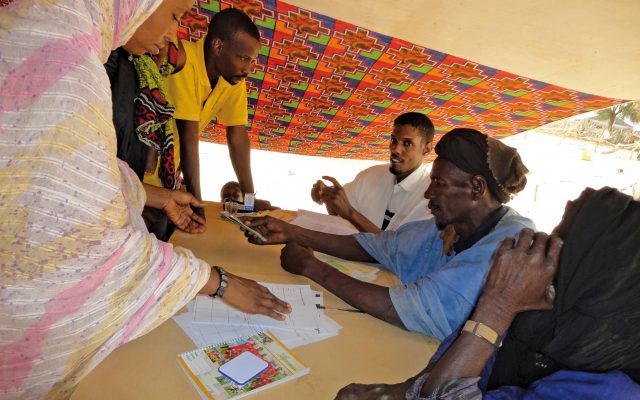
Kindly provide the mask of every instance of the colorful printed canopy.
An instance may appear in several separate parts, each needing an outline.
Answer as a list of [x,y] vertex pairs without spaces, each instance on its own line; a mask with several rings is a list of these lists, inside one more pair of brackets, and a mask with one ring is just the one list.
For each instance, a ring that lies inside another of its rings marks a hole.
[[[607,107],[622,101],[571,90],[520,76],[410,43],[275,0],[250,0],[212,1],[201,0],[183,20],[179,29],[179,37],[194,40],[203,39],[211,15],[227,7],[239,8],[252,17],[261,32],[263,44],[255,70],[248,80],[249,96],[249,134],[253,148],[298,154],[329,157],[383,160],[388,159],[388,142],[394,118],[406,111],[421,111],[431,118],[437,129],[436,139],[454,127],[473,127],[494,137],[501,138],[582,113]],[[202,139],[216,143],[226,143],[224,128],[214,122],[202,134]]]

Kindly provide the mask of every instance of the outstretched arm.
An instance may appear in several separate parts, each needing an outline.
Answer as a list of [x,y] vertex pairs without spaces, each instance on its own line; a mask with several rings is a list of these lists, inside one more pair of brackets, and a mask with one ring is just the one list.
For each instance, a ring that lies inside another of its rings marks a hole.
[[[279,299],[275,296],[265,287],[252,280],[247,279],[231,274],[227,273],[228,282],[228,286],[222,297],[222,301],[235,308],[246,313],[265,315],[277,320],[284,320],[287,314],[291,312],[291,306],[287,303]],[[209,280],[199,293],[208,295],[216,293],[220,285],[220,275],[215,267],[211,267],[211,272]]]
[[295,242],[303,246],[312,248],[321,252],[345,259],[356,261],[371,262],[375,261],[360,245],[353,236],[345,235],[335,235],[311,230],[287,223],[281,220],[269,216],[252,218],[248,217],[242,219],[246,224],[259,232],[267,238],[267,242],[263,242],[253,236],[248,232],[245,233],[251,243],[258,244],[279,244]]
[[286,245],[281,252],[281,265],[286,271],[308,277],[354,307],[380,319],[400,327],[405,328],[391,301],[388,288],[355,279],[339,271],[314,257],[312,251],[294,242]]
[[167,216],[169,220],[181,230],[190,233],[201,233],[206,232],[205,219],[193,212],[192,207],[200,208],[204,207],[204,203],[198,200],[191,193],[163,188],[143,183],[143,186],[147,195],[145,205],[151,207],[162,210]]

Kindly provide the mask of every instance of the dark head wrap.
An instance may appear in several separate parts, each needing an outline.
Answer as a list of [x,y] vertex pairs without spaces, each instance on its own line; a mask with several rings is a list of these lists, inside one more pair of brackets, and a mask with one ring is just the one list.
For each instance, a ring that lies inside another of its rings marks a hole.
[[586,189],[578,199],[568,203],[564,216],[557,230],[564,243],[554,283],[556,294],[553,310],[525,312],[515,318],[494,365],[489,383],[489,389],[507,385],[526,387],[532,382],[561,369],[602,372],[621,369],[639,383],[640,353],[640,297],[637,292],[640,282],[640,203],[614,189],[604,188],[599,190]]
[[438,156],[451,162],[459,169],[473,175],[481,175],[487,180],[490,192],[500,203],[506,203],[511,199],[511,195],[518,193],[525,187],[527,180],[525,176],[528,170],[521,160],[517,150],[476,130],[465,128],[456,128],[443,136],[435,147],[435,151]]

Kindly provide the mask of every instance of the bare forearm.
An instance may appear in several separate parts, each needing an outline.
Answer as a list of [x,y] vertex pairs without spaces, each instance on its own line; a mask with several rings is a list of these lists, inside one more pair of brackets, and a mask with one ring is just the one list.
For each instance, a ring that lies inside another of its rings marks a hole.
[[[430,394],[441,385],[452,379],[459,378],[480,376],[488,361],[496,350],[494,346],[486,340],[464,330],[433,368],[429,377],[422,389],[422,396]],[[501,336],[506,332],[515,315],[507,312],[502,312],[498,303],[481,299],[471,319],[484,324],[495,330]]]
[[169,190],[144,183],[143,184],[146,193],[146,197],[145,206],[146,206],[158,209],[162,209],[165,205],[168,200],[170,195]]
[[208,295],[213,294],[217,291],[220,285],[220,276],[216,269],[212,265],[209,279],[200,291],[199,293]]
[[352,208],[352,212],[347,216],[342,218],[347,219],[353,225],[361,232],[379,233],[383,231],[377,226],[373,223],[366,217],[356,210]]
[[255,193],[251,171],[250,154],[250,142],[244,126],[232,126],[227,128],[227,140],[229,153],[231,162],[242,191],[245,193]]
[[198,123],[195,121],[177,120],[176,124],[178,128],[180,139],[181,166],[185,183],[189,192],[195,196],[198,200],[202,200],[200,184],[199,149],[199,140]]
[[352,306],[380,319],[400,327],[405,328],[396,311],[391,301],[388,288],[360,281],[340,272],[315,258],[312,258],[307,261],[303,274],[316,282]]
[[[558,266],[562,240],[556,235],[549,236],[541,231],[536,233],[529,229],[523,229],[515,240],[511,237],[503,240],[495,254],[490,271],[471,320],[484,324],[493,330],[502,337],[518,313],[525,311],[552,308],[554,297],[549,295],[548,291]],[[490,358],[496,350],[495,346],[486,339],[477,336],[473,333],[463,331],[454,343],[437,363],[421,391],[423,395],[431,394],[437,387],[454,378],[475,377],[479,376]]]
[[292,232],[291,236],[295,242],[303,246],[312,248],[323,253],[349,260],[367,262],[376,262],[360,245],[354,237],[349,235],[335,235],[311,230],[291,225]]

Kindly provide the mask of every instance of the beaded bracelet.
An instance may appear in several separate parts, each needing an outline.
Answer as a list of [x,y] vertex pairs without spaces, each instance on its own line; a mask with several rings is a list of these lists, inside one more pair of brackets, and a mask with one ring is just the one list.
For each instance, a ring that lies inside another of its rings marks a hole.
[[228,278],[226,273],[223,268],[219,266],[214,267],[219,274],[220,278],[220,283],[218,288],[215,293],[209,295],[213,298],[221,298],[224,294],[228,286]]

